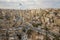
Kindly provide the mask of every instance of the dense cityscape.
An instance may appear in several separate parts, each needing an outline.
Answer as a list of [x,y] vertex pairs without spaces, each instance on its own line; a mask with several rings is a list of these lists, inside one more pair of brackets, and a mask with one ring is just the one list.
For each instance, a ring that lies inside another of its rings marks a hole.
[[0,40],[60,40],[60,9],[35,9],[27,10],[29,9],[25,10],[21,10],[7,9],[0,9]]

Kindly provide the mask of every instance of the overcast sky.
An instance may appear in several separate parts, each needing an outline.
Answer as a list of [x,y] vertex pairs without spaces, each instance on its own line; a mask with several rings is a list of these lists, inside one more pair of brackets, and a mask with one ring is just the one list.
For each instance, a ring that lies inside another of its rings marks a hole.
[[21,9],[19,8],[24,9],[25,9],[38,8],[60,8],[60,0],[0,0],[0,8],[4,8],[15,9]]

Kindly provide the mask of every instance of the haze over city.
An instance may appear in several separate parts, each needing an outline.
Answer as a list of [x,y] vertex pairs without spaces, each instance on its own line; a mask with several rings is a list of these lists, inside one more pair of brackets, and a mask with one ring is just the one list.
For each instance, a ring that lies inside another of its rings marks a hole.
[[9,9],[28,9],[41,8],[60,8],[60,0],[0,0],[0,8]]

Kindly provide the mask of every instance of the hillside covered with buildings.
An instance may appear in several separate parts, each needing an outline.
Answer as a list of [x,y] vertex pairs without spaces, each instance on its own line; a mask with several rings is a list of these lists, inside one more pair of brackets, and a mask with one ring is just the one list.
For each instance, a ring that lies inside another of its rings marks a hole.
[[60,9],[38,9],[24,10],[17,10],[11,9],[13,10],[9,9],[0,9],[0,40],[60,40]]

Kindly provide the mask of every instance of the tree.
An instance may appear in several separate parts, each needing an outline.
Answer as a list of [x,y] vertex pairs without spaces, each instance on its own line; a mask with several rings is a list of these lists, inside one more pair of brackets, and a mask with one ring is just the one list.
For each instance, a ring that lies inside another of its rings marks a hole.
[[18,39],[21,40],[22,35],[21,34],[17,34]]
[[30,28],[27,32],[28,36],[28,38],[30,38],[32,34],[32,30]]

